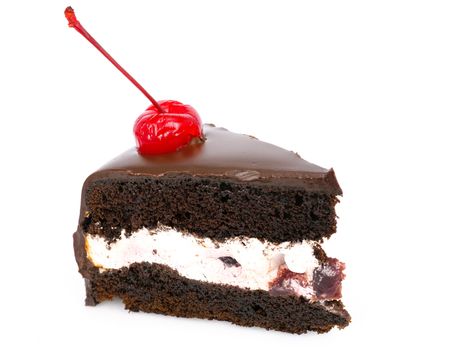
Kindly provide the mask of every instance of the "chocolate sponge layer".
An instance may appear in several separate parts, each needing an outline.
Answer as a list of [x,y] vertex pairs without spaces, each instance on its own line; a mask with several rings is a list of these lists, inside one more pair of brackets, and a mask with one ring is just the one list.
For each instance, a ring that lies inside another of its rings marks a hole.
[[132,311],[142,311],[184,317],[224,320],[243,326],[257,326],[269,329],[293,333],[304,333],[308,331],[326,332],[335,327],[344,328],[350,321],[350,317],[340,301],[330,301],[322,303],[311,303],[302,297],[286,296],[271,296],[268,292],[259,290],[246,290],[235,287],[196,281],[182,277],[177,272],[163,265],[144,263],[134,263],[128,268],[122,268],[118,270],[111,270],[102,273],[94,272],[91,280],[86,280],[87,297],[86,301],[89,306],[117,296],[122,299],[126,308]]
[[221,241],[233,236],[244,235],[268,240],[272,242],[299,241],[305,239],[320,240],[333,234],[336,230],[335,205],[338,201],[336,195],[314,189],[310,190],[302,186],[280,186],[276,184],[256,182],[243,182],[217,177],[199,177],[187,175],[167,176],[135,176],[129,175],[94,180],[86,186],[83,192],[83,206],[80,224],[83,231],[103,236],[110,241],[117,239],[124,228],[127,233],[144,227],[155,228],[159,223]]

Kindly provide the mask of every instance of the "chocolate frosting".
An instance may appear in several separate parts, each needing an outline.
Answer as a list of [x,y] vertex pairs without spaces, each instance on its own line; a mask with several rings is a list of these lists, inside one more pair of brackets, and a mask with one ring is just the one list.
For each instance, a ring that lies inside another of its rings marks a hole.
[[234,133],[210,124],[205,124],[203,128],[206,139],[204,143],[192,144],[176,152],[161,155],[145,156],[140,155],[135,148],[130,149],[109,162],[88,178],[87,183],[100,178],[124,176],[158,176],[180,174],[186,174],[194,176],[205,176],[224,177],[239,181],[272,182],[279,182],[284,185],[297,185],[338,195],[343,194],[332,169],[328,170],[303,160],[298,154],[259,140],[251,136]]

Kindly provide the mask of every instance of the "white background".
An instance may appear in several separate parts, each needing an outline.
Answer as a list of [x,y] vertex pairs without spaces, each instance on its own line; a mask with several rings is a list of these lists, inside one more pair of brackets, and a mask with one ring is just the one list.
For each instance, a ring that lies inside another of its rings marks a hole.
[[[467,19],[467,7],[464,1],[132,1],[74,1],[70,3],[62,1],[2,1],[0,7],[0,166],[1,230],[0,349],[157,349],[178,347],[212,349],[391,349],[399,347],[466,349],[466,215]],[[176,99],[195,106],[204,121],[254,136],[298,152],[305,159],[335,170],[345,195],[338,207],[338,233],[324,244],[328,254],[347,262],[347,278],[344,284],[344,301],[354,320],[348,328],[323,335],[309,334],[300,336],[239,327],[224,322],[183,319],[125,311],[119,302],[105,303],[94,308],[84,306],[84,285],[74,260],[71,237],[77,225],[81,186],[86,176],[119,153],[134,145],[132,129],[134,120],[150,103],[78,33],[68,28],[62,10],[72,4],[82,24],[158,99]]]

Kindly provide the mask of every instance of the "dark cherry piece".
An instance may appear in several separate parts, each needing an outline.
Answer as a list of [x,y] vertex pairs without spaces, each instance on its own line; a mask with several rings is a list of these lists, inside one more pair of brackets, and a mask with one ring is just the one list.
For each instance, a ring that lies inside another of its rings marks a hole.
[[277,275],[275,279],[270,283],[270,287],[269,292],[272,296],[280,296],[295,295],[296,293],[293,287],[293,283],[294,281],[299,284],[303,287],[306,287],[309,283],[308,279],[305,273],[297,273],[292,271],[287,268],[286,264],[284,264],[279,267]]
[[313,288],[315,300],[336,300],[341,298],[341,283],[345,276],[343,272],[345,268],[345,264],[334,258],[327,258],[326,262],[315,269],[314,271],[312,280],[309,280],[305,273],[296,273],[289,270],[285,264],[280,266],[276,277],[270,284],[269,293],[274,296],[280,296],[295,295],[296,293],[294,286],[299,285],[304,288],[312,286]]
[[230,256],[225,256],[217,258],[222,261],[225,265],[225,266],[230,267],[239,267],[241,266],[239,262],[234,258]]
[[88,33],[77,19],[73,9],[67,6],[65,13],[69,26],[75,29],[89,41],[93,45],[127,78],[150,100],[152,104],[135,122],[134,129],[138,152],[143,155],[152,155],[173,152],[188,144],[194,139],[203,140],[201,121],[199,116],[194,108],[176,101],[162,101],[158,102],[117,62],[113,59],[107,51]]
[[326,263],[320,266],[314,271],[313,278],[313,287],[315,292],[318,299],[340,299],[342,295],[341,294],[341,283],[345,276],[344,272],[345,264],[334,258],[328,258]]

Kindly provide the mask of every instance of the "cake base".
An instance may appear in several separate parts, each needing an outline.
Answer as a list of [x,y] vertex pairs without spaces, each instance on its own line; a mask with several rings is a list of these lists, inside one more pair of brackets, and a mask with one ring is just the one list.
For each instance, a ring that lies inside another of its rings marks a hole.
[[350,321],[350,317],[340,301],[331,301],[311,303],[303,297],[289,296],[271,296],[267,291],[257,290],[248,290],[230,286],[196,281],[181,276],[175,271],[164,265],[145,263],[135,263],[127,267],[116,270],[110,270],[100,273],[96,270],[92,271],[86,280],[86,305],[92,306],[103,301],[118,297],[122,299],[126,309],[133,311],[141,311],[182,317],[212,319],[228,321],[241,326],[256,326],[279,331],[294,333],[304,333],[308,331],[315,331],[319,333],[327,332],[335,326],[342,328],[348,325]]

